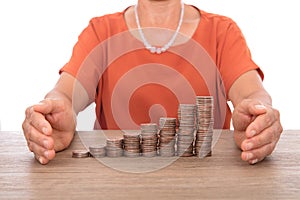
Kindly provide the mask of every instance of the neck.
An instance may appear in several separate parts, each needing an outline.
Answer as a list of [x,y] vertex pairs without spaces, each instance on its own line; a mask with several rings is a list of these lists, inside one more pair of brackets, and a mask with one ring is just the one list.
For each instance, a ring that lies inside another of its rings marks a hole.
[[173,29],[177,26],[181,10],[181,1],[179,0],[138,0],[138,7],[140,22],[142,27],[157,27]]
[[171,38],[166,44],[161,47],[156,47],[151,45],[146,38],[141,27],[140,22],[138,15],[138,13],[137,4],[134,9],[135,9],[135,13],[136,21],[140,35],[146,48],[152,53],[156,53],[159,54],[166,51],[168,48],[172,46],[176,39],[181,27],[183,21],[184,11],[184,7],[183,3],[181,3],[180,16],[179,20],[178,25],[175,32]]

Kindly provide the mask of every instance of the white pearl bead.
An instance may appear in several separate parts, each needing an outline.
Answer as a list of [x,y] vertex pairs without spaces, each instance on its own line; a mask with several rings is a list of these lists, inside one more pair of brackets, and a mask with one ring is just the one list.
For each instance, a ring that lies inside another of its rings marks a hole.
[[151,53],[155,53],[156,51],[156,47],[150,47],[150,51]]
[[161,48],[157,48],[156,52],[157,54],[161,54],[162,53],[162,49]]

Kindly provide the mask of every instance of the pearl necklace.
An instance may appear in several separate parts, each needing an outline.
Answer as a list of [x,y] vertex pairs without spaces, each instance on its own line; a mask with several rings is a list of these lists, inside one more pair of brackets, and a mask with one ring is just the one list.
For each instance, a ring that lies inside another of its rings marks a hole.
[[145,37],[145,36],[140,25],[140,23],[138,15],[137,7],[138,5],[136,4],[134,8],[135,12],[136,23],[138,28],[139,33],[142,40],[146,49],[148,49],[151,53],[155,53],[160,54],[164,52],[171,47],[175,40],[178,34],[182,24],[184,15],[184,4],[185,3],[181,2],[181,12],[179,21],[178,26],[174,34],[171,38],[168,43],[161,47],[157,47],[153,46],[150,44],[149,43]]

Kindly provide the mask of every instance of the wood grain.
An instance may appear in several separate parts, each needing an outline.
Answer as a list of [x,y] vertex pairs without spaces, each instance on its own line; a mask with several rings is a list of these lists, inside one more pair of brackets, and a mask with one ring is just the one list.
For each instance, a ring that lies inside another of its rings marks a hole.
[[[213,149],[213,155],[204,159],[193,157],[175,159],[166,166],[155,168],[163,163],[162,158],[152,158],[151,163],[156,170],[145,172],[140,168],[146,166],[141,163],[150,161],[145,158],[105,158],[106,162],[92,158],[72,158],[71,153],[73,149],[83,149],[88,144],[101,141],[105,137],[97,132],[83,132],[77,133],[70,148],[57,154],[56,158],[47,165],[40,165],[34,159],[32,153],[28,151],[24,137],[21,132],[0,132],[0,199],[121,199],[232,199],[300,199],[300,135],[298,130],[284,131],[278,145],[273,154],[260,163],[253,165],[249,165],[240,159],[240,150],[234,145],[232,132],[223,130]],[[104,135],[110,137],[120,134],[120,132],[106,131]],[[126,172],[128,165],[135,166],[135,172]],[[117,169],[113,169],[106,163],[116,163]]]

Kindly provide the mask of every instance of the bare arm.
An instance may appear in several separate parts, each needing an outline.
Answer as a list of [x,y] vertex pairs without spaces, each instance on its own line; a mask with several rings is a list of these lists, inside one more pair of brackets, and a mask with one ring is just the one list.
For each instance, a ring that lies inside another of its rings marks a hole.
[[242,100],[247,99],[251,99],[249,98],[254,97],[258,100],[265,104],[272,105],[272,101],[270,96],[264,88],[262,84],[262,82],[261,78],[256,70],[252,70],[248,72],[247,72],[237,79],[232,86],[229,91],[229,98],[232,102],[234,106],[238,105]]
[[87,93],[83,86],[82,86],[78,80],[77,80],[71,75],[67,73],[63,72],[60,77],[55,86],[45,97],[45,98],[58,99],[63,99],[64,101],[68,101],[72,104],[74,112],[76,113],[76,115],[81,111],[85,109],[93,100],[89,98]]
[[76,115],[87,106],[91,101],[86,92],[79,82],[72,76],[66,73],[62,73],[55,87],[46,95],[44,100],[37,104],[29,107],[26,110],[26,116],[22,126],[23,130],[29,149],[33,152],[41,164],[46,164],[55,157],[56,152],[66,149],[71,144],[76,126]]
[[252,164],[262,160],[267,156],[272,153],[280,137],[282,130],[279,111],[272,107],[272,101],[270,96],[264,88],[261,79],[255,69],[244,74],[234,82],[229,92],[229,98],[232,102],[234,106],[233,116],[232,117],[234,129],[234,136],[236,144],[242,149],[242,159]]

